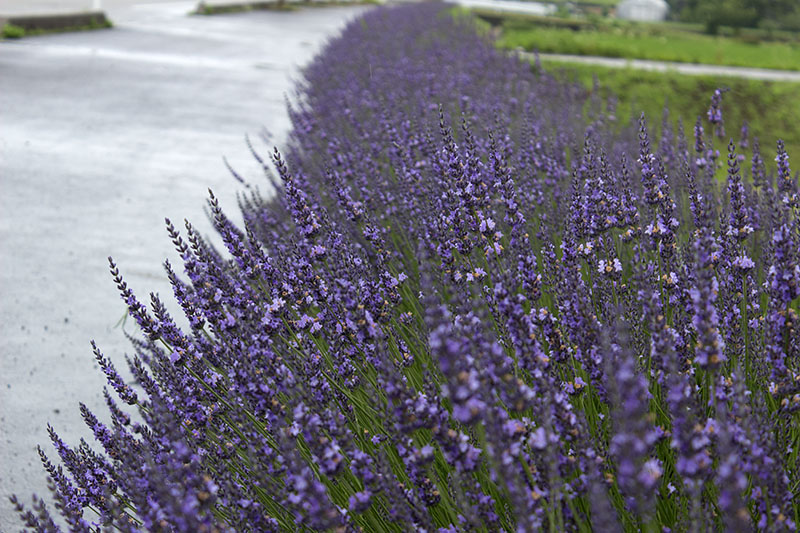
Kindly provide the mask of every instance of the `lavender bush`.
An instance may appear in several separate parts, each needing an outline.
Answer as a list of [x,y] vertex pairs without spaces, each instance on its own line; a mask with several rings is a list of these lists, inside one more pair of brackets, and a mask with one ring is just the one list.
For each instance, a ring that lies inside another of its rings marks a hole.
[[[136,381],[128,385],[98,347],[93,352],[108,380],[109,424],[82,406],[81,411],[101,448],[67,445],[49,428],[61,462],[42,456],[60,513],[72,531],[541,531],[790,531],[800,522],[798,451],[800,447],[800,202],[797,178],[780,143],[774,173],[745,127],[732,141],[723,135],[723,93],[718,91],[688,137],[666,114],[657,137],[643,118],[620,128],[611,102],[600,102],[528,65],[494,51],[468,19],[454,19],[436,4],[374,10],[352,23],[307,70],[292,115],[294,130],[289,149],[260,159],[277,193],[261,195],[251,184],[241,198],[244,227],[233,225],[211,194],[209,208],[228,253],[215,250],[187,223],[184,232],[167,220],[168,232],[184,262],[184,278],[167,262],[165,268],[190,327],[181,331],[156,295],[146,305],[129,290],[115,262],[109,263],[115,282],[143,334],[127,362]],[[58,530],[40,499],[29,509],[16,503],[28,528],[41,531]]]

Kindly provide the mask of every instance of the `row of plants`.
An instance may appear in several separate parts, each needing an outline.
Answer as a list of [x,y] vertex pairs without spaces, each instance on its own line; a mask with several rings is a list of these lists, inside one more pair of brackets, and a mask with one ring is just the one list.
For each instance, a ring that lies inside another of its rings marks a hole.
[[[771,20],[754,27],[722,24],[716,27],[713,33],[709,33],[708,23],[691,17],[685,18],[675,14],[674,8],[680,10],[679,6],[672,6],[667,20],[658,22],[642,22],[617,18],[608,7],[590,3],[574,2],[569,4],[578,8],[573,11],[561,9],[549,16],[541,16],[515,12],[503,12],[484,7],[470,9],[478,18],[486,20],[497,26],[501,25],[519,29],[533,25],[552,27],[570,28],[576,30],[587,29],[631,35],[651,33],[658,35],[672,34],[713,35],[723,36],[750,43],[767,42],[798,42],[798,32],[791,18],[796,14],[791,8],[781,7],[777,4],[773,5],[776,11],[784,10],[785,14],[776,18],[782,18],[786,25]],[[685,0],[674,0],[679,3]]]
[[[52,482],[57,509],[71,531],[421,531],[445,533],[483,531],[793,531],[800,518],[798,455],[800,448],[800,195],[784,146],[768,147],[723,117],[723,91],[713,92],[707,111],[685,130],[665,117],[657,135],[644,118],[620,129],[613,104],[495,50],[468,18],[453,18],[437,3],[374,9],[349,25],[305,71],[293,109],[291,142],[268,157],[253,149],[268,178],[263,184],[247,183],[239,204],[245,225],[234,225],[211,193],[208,211],[227,248],[217,251],[187,222],[181,230],[167,220],[167,231],[183,260],[183,275],[167,262],[164,266],[189,327],[179,328],[158,295],[142,302],[128,287],[118,266],[110,259],[113,280],[142,332],[127,363],[134,380],[129,384],[97,346],[93,354],[108,378],[109,423],[80,406],[97,445],[65,443],[49,428],[60,461],[40,455]],[[30,530],[55,531],[59,527],[40,498],[29,507],[14,499]]]

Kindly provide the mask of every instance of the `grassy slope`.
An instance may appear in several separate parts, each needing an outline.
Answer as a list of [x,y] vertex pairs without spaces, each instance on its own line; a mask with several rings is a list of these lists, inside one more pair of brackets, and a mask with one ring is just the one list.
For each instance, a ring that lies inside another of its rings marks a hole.
[[[723,111],[728,135],[738,140],[740,127],[744,120],[748,121],[752,137],[758,137],[765,160],[771,166],[777,140],[783,139],[795,167],[800,163],[800,83],[762,81],[718,76],[692,76],[669,72],[665,73],[644,71],[627,68],[623,69],[544,61],[543,65],[550,72],[567,79],[580,82],[588,89],[592,89],[594,75],[598,78],[601,96],[605,101],[611,93],[617,98],[617,117],[622,123],[632,117],[637,118],[643,110],[651,126],[659,130],[665,102],[668,105],[673,123],[682,118],[688,137],[692,135],[692,128],[698,115],[704,114],[707,110],[712,92],[717,88],[730,88],[723,100]],[[478,18],[477,25],[480,31],[488,34],[491,30],[489,23]],[[469,11],[454,9],[453,14],[468,15]],[[716,142],[719,148],[724,150],[724,143]]]
[[776,141],[780,138],[786,142],[788,151],[795,161],[800,161],[800,84],[783,82],[768,82],[721,77],[704,77],[690,76],[673,73],[660,73],[629,69],[620,69],[550,62],[544,62],[544,68],[563,77],[580,82],[591,90],[593,77],[597,76],[603,98],[612,92],[618,99],[617,115],[622,122],[644,111],[650,124],[656,128],[660,126],[664,103],[668,104],[672,119],[682,118],[689,137],[697,116],[706,112],[711,94],[715,88],[726,87],[731,89],[723,98],[723,109],[727,135],[738,141],[740,125],[744,119],[750,123],[751,136],[757,136],[761,144],[764,157],[770,163],[775,151]]
[[537,49],[544,52],[646,59],[781,69],[800,70],[800,42],[745,42],[729,37],[717,37],[676,30],[665,30],[658,26],[651,28],[643,25],[632,29],[590,29],[575,31],[569,29],[513,26],[504,29],[498,45],[507,48],[521,47],[530,50]]

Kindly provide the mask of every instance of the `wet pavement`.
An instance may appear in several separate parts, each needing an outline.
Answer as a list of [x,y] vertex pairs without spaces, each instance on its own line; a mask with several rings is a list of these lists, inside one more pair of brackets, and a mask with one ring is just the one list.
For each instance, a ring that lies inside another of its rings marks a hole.
[[[688,63],[670,62],[650,60],[618,58],[594,56],[582,56],[562,54],[539,54],[540,58],[554,61],[594,65],[617,68],[627,68],[659,72],[673,72],[686,75],[717,76],[733,77],[767,81],[800,82],[800,71],[796,71],[734,66]],[[536,58],[534,53],[524,52],[515,52],[521,57],[532,61]]]
[[[232,219],[239,220],[235,195],[242,187],[231,178],[222,161],[224,155],[239,173],[269,189],[244,142],[245,132],[255,138],[265,126],[280,147],[290,126],[284,104],[299,66],[308,62],[325,41],[365,7],[317,8],[285,12],[265,11],[207,17],[185,15],[197,5],[193,2],[135,2],[112,0],[103,3],[115,25],[114,29],[36,37],[0,43],[0,489],[0,532],[20,528],[6,497],[15,492],[28,502],[32,492],[46,493],[45,477],[36,453],[36,443],[47,443],[46,423],[51,423],[68,443],[91,437],[78,412],[79,400],[106,418],[102,397],[103,378],[93,359],[89,343],[92,338],[122,369],[129,347],[122,330],[133,331],[131,321],[119,323],[126,312],[108,273],[107,256],[113,255],[129,284],[143,300],[151,290],[168,297],[172,292],[160,266],[165,258],[179,262],[163,227],[165,215],[177,222],[189,218],[205,235],[212,232],[203,208],[209,186],[214,190]],[[272,147],[261,144],[264,155]],[[54,458],[52,446],[44,448]]]

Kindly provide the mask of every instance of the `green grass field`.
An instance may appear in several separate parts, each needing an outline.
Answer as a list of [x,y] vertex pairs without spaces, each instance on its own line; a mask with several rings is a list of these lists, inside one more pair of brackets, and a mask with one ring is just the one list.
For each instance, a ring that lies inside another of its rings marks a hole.
[[652,25],[643,24],[620,27],[587,28],[576,31],[572,29],[529,25],[515,23],[504,26],[498,42],[499,46],[510,49],[521,47],[527,50],[538,50],[544,53],[556,53],[645,59],[669,61],[794,70],[800,70],[800,40],[789,42],[764,41],[748,42],[734,37],[705,35],[693,32],[670,28],[665,25]]
[[[668,104],[673,122],[682,117],[687,135],[691,136],[696,118],[707,110],[711,93],[718,87],[730,88],[723,98],[723,109],[727,135],[738,141],[742,121],[747,120],[750,126],[751,135],[759,138],[765,160],[771,164],[777,140],[784,139],[788,151],[795,161],[800,161],[800,84],[785,82],[771,82],[722,77],[706,77],[644,71],[626,68],[618,69],[543,61],[543,68],[560,78],[581,82],[588,90],[592,90],[594,75],[599,81],[600,95],[605,101],[612,92],[617,98],[617,118],[621,124],[644,111],[652,128],[659,129],[664,105]],[[725,146],[718,141],[719,149]]]

